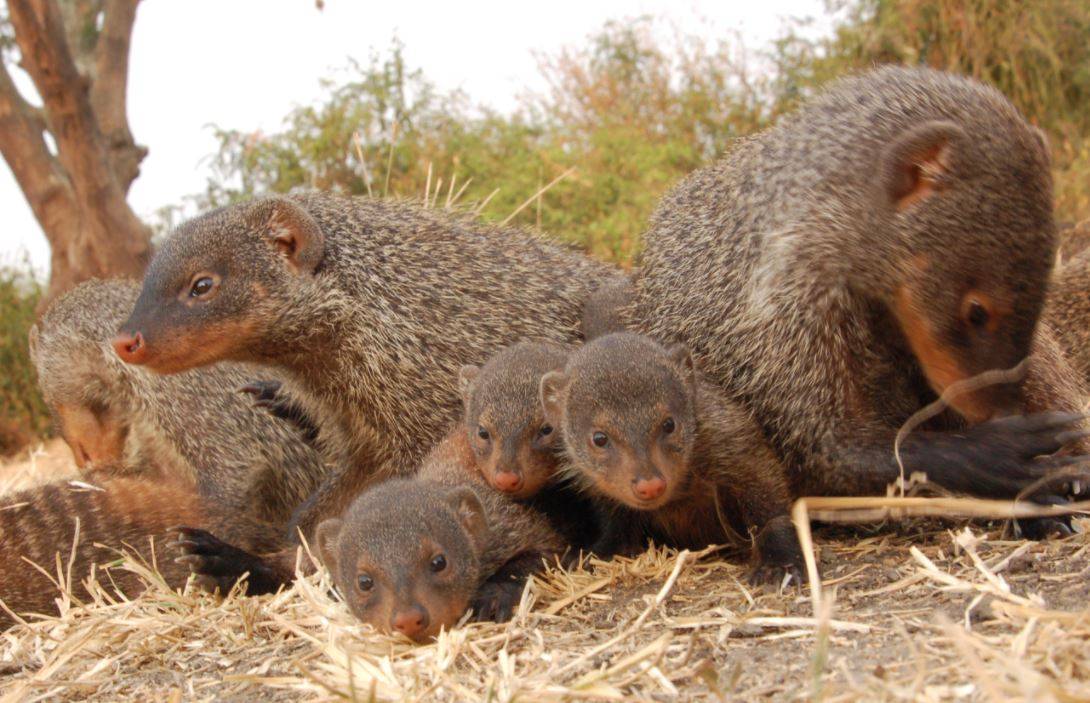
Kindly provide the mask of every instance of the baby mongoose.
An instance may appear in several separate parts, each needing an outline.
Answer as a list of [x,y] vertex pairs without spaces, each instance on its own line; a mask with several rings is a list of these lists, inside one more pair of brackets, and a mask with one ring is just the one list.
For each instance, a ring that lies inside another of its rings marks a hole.
[[138,283],[121,280],[93,280],[81,284],[53,302],[30,332],[30,347],[44,399],[78,463],[85,471],[106,470],[113,474],[146,474],[150,469],[189,483],[210,506],[222,507],[224,512],[280,524],[284,538],[292,511],[318,486],[326,469],[319,453],[295,430],[255,407],[238,389],[264,369],[243,364],[227,363],[168,376],[160,375],[120,362],[109,341],[136,301],[140,290]]
[[570,354],[565,370],[544,375],[540,391],[547,418],[561,430],[573,477],[590,492],[599,495],[615,508],[594,551],[602,556],[644,549],[648,538],[679,548],[697,548],[736,540],[737,535],[753,541],[756,575],[774,577],[802,564],[801,552],[788,514],[790,497],[784,470],[763,439],[758,426],[743,408],[726,401],[718,390],[699,376],[687,351],[679,346],[668,351],[648,337],[632,333],[613,333],[592,341]]
[[[663,199],[647,232],[634,303],[625,311],[642,333],[690,348],[703,373],[750,409],[787,469],[795,492],[802,494],[881,494],[901,473],[893,452],[895,434],[911,415],[954,384],[988,370],[1013,368],[1031,354],[1057,245],[1048,150],[1043,138],[999,92],[976,81],[927,69],[887,67],[842,80],[767,131],[737,143],[723,160],[691,175]],[[945,488],[983,496],[1012,497],[1068,458],[1042,458],[1076,439],[1085,454],[1080,398],[1060,395],[1027,401],[1020,383],[991,385],[950,399],[953,410],[939,422],[910,434],[899,448],[905,472],[922,471]],[[1039,356],[1030,360],[1028,374],[1062,375]],[[1041,409],[1061,411],[1034,416],[991,418]],[[1070,384],[1038,383],[1059,393]],[[1039,332],[1036,345],[1055,343]]]
[[146,584],[133,572],[121,568],[105,570],[120,560],[119,550],[123,549],[140,557],[147,564],[154,565],[170,587],[184,586],[190,570],[184,565],[175,563],[166,546],[170,528],[180,523],[210,526],[201,499],[185,486],[144,477],[112,477],[90,484],[54,483],[7,495],[0,499],[0,600],[0,627],[12,624],[14,615],[57,614],[56,600],[60,597],[57,585],[30,563],[36,564],[56,579],[58,555],[63,568],[63,578],[76,600],[86,600],[89,596],[84,583],[94,570],[106,593],[120,592],[129,598],[140,594]]
[[337,514],[374,478],[408,474],[457,419],[461,405],[456,380],[460,366],[477,362],[524,338],[537,337],[562,343],[578,340],[579,312],[587,294],[611,269],[564,247],[511,228],[498,229],[461,217],[404,203],[314,193],[267,198],[217,209],[181,225],[159,248],[148,269],[141,295],[113,343],[122,360],[166,374],[225,360],[249,361],[277,368],[293,383],[293,391],[320,431],[319,441],[330,460],[346,467],[308,503],[299,524],[306,532],[323,517]]

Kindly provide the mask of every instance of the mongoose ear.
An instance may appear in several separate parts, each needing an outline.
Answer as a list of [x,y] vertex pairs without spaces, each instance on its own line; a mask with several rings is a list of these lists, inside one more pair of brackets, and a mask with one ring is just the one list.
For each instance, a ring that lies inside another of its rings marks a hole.
[[668,351],[668,355],[671,360],[683,374],[688,382],[693,382],[695,375],[695,363],[689,349],[683,344],[674,344]]
[[550,371],[543,376],[540,382],[540,397],[545,415],[550,424],[558,427],[562,418],[565,399],[569,378],[563,371]]
[[484,545],[487,539],[488,520],[483,506],[478,497],[471,488],[463,486],[453,490],[448,494],[447,499],[459,520],[469,533],[471,538],[476,545]]
[[468,403],[472,391],[473,385],[479,374],[480,368],[474,365],[464,365],[459,369],[458,380],[458,388],[464,402]]
[[308,212],[298,204],[285,198],[276,197],[262,201],[256,206],[257,225],[264,227],[268,240],[287,261],[292,268],[300,273],[313,273],[323,258],[324,250],[324,234],[320,226]]
[[320,523],[316,529],[316,539],[320,557],[323,564],[332,574],[337,575],[337,547],[344,522],[338,518],[331,518]]
[[39,329],[36,323],[31,325],[31,327],[28,333],[29,354],[32,361],[36,366],[38,359],[37,349],[38,351]]
[[909,130],[887,147],[883,155],[880,175],[884,193],[895,210],[901,211],[929,197],[942,189],[956,159],[958,144],[963,142],[966,133],[956,124],[948,121],[931,121]]

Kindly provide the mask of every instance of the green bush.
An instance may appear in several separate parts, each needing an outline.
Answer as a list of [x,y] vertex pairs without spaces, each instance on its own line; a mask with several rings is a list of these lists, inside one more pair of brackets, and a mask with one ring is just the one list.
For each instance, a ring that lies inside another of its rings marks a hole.
[[28,332],[36,317],[36,307],[42,292],[39,282],[31,275],[28,264],[21,267],[5,266],[0,268],[0,367],[5,370],[0,376],[0,454],[10,454],[35,437],[40,436],[48,430],[50,421],[48,413],[38,391],[35,371],[29,357]]

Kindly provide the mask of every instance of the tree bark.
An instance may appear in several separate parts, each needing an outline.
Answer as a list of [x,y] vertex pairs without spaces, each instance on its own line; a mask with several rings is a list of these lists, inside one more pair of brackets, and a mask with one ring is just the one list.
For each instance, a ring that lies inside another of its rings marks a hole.
[[[130,40],[138,0],[111,0],[77,3],[74,7],[88,14],[78,18],[84,24],[66,29],[57,0],[9,0],[8,6],[23,69],[29,74],[44,104],[36,109],[19,94],[5,67],[0,75],[0,148],[52,247],[52,272],[43,306],[58,294],[88,277],[141,276],[150,255],[150,229],[137,217],[125,200],[129,188],[147,151],[134,143],[127,121],[125,107]],[[96,41],[87,41],[85,32],[98,27],[99,11],[103,14]],[[57,149],[53,154],[44,136],[48,130]],[[81,73],[79,65],[90,67]]]

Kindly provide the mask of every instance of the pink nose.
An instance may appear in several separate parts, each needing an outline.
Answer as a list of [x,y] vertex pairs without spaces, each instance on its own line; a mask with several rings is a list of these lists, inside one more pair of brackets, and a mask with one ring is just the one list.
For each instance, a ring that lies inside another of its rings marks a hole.
[[493,482],[496,488],[504,492],[513,492],[518,490],[522,484],[522,477],[515,473],[508,471],[496,472]]
[[666,481],[662,478],[657,476],[652,478],[641,478],[634,482],[633,486],[633,490],[635,494],[639,499],[647,501],[653,500],[663,495],[666,489]]
[[121,332],[116,335],[112,341],[112,345],[119,358],[126,363],[138,365],[144,362],[147,355],[146,346],[140,332],[132,334]]
[[415,606],[406,610],[398,612],[393,616],[392,623],[393,629],[411,638],[416,638],[422,634],[428,626],[429,620],[426,612],[419,607]]

